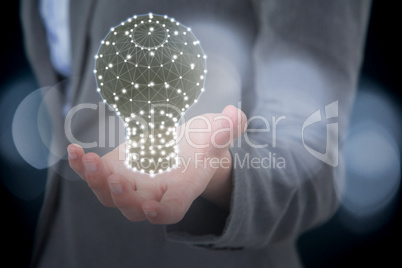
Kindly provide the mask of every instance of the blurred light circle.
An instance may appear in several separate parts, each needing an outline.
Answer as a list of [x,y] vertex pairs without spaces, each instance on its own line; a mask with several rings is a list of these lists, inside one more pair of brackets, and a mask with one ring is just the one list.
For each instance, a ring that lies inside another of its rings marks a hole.
[[43,88],[31,92],[19,105],[14,115],[12,126],[12,135],[15,146],[22,158],[30,165],[38,169],[44,169],[55,163],[49,162],[49,150],[48,145],[49,141],[44,141],[42,137],[46,136],[49,140],[52,135],[51,131],[52,127],[50,119],[43,109],[43,101],[44,95],[50,91],[50,88]]
[[364,123],[352,132],[347,141],[344,152],[346,167],[347,178],[345,191],[345,206],[352,210],[357,214],[363,215],[372,213],[386,205],[394,195],[398,188],[400,177],[400,158],[398,148],[395,142],[389,134],[380,126],[373,123]]
[[400,180],[400,152],[399,148],[401,131],[400,120],[395,106],[390,99],[383,94],[384,88],[367,78],[363,78],[353,107],[350,122],[350,128],[343,144],[341,155],[345,164],[344,179],[337,182],[338,189],[342,202],[339,216],[345,227],[356,233],[367,233],[381,228],[392,218],[395,207],[395,198],[399,190]]

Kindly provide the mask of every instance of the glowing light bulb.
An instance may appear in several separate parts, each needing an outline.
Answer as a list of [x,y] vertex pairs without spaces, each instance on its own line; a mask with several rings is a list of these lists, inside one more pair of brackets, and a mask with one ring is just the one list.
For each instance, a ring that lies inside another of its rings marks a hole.
[[169,170],[177,164],[176,126],[183,113],[195,102],[203,91],[206,69],[206,58],[199,42],[188,27],[184,26],[168,16],[162,16],[151,14],[133,17],[113,28],[103,41],[95,58],[96,62],[94,72],[98,87],[97,91],[102,97],[104,102],[114,109],[126,124],[126,165],[133,170],[154,174]]

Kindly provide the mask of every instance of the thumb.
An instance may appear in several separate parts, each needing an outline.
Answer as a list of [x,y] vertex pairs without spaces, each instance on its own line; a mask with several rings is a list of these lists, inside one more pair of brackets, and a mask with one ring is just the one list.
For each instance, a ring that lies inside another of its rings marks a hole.
[[238,137],[244,133],[247,127],[247,118],[245,114],[241,110],[231,105],[225,107],[221,114],[214,117],[213,120],[213,130],[211,138],[211,142],[213,147],[219,149],[228,148]]

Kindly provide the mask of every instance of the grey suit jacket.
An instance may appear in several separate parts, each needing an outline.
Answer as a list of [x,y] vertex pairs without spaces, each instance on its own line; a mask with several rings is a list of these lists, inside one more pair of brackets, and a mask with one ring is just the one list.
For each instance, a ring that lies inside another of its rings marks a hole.
[[[209,57],[206,91],[192,113],[218,112],[226,105],[241,100],[241,107],[250,119],[249,132],[237,140],[231,150],[234,161],[231,210],[227,212],[201,198],[195,200],[185,218],[177,224],[166,226],[152,225],[147,222],[134,223],[127,220],[115,209],[103,207],[86,184],[69,168],[64,147],[69,143],[63,130],[64,116],[61,111],[66,94],[54,94],[48,104],[54,130],[51,153],[59,161],[50,167],[46,195],[38,227],[32,263],[32,267],[300,267],[294,242],[300,233],[328,219],[336,210],[341,192],[342,162],[338,154],[347,127],[349,110],[353,100],[361,63],[370,1],[324,1],[320,0],[302,1],[251,1],[231,0],[183,1],[71,0],[70,9],[73,76],[69,80],[67,90],[73,93],[73,105],[85,103],[99,104],[101,100],[97,93],[93,74],[94,56],[102,39],[106,36],[110,28],[131,16],[145,13],[166,14],[191,27]],[[38,10],[38,0],[24,0],[21,11],[27,54],[40,84],[52,86],[61,83],[50,62],[45,32]],[[100,108],[81,111],[76,114],[71,127],[76,139],[86,142],[98,141],[100,124],[110,125],[114,113],[106,109],[105,122],[97,119]],[[337,128],[327,128],[326,122],[305,127],[307,117],[331,103],[338,104]],[[312,149],[339,158],[339,165],[328,165],[311,154]],[[98,146],[88,150],[102,154],[111,150],[113,146]],[[326,140],[336,134],[339,145],[326,147]],[[251,159],[262,160],[261,166],[250,165]]]

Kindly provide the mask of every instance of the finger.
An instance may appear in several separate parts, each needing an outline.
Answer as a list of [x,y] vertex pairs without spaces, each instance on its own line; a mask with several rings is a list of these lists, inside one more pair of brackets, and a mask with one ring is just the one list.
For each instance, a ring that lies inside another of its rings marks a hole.
[[82,157],[82,161],[86,180],[89,186],[102,204],[109,207],[113,207],[114,203],[111,197],[109,188],[107,178],[110,174],[110,172],[104,164],[101,158],[97,154],[93,153],[88,153]]
[[231,105],[225,107],[220,116],[214,117],[214,131],[211,140],[214,144],[216,148],[227,148],[245,131],[247,122],[247,118],[245,114],[241,110]]
[[123,176],[119,174],[113,174],[108,177],[108,183],[113,201],[116,207],[118,207],[124,216],[131,221],[142,221],[146,219],[146,218],[141,208],[141,197],[136,191],[136,186],[134,181],[129,181]]
[[82,147],[77,144],[70,144],[67,148],[68,154],[68,158],[70,166],[82,179],[86,180],[85,176],[84,167],[82,162],[82,158],[85,153]]
[[234,139],[235,139],[239,136],[244,133],[247,127],[247,117],[243,111],[239,109],[232,105],[227,105],[222,112],[223,115],[226,115],[232,119],[235,132]]
[[178,222],[183,219],[184,216],[187,212],[192,203],[201,193],[201,191],[195,189],[199,189],[199,187],[195,187],[191,182],[180,182],[169,186],[167,189],[160,202],[153,200],[147,201],[142,204],[142,209],[150,222],[154,224],[173,224]]

